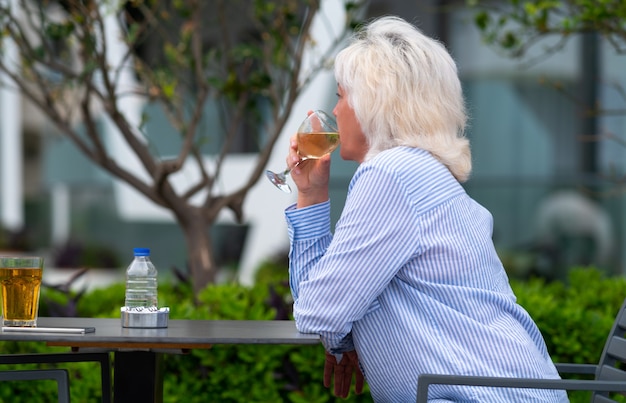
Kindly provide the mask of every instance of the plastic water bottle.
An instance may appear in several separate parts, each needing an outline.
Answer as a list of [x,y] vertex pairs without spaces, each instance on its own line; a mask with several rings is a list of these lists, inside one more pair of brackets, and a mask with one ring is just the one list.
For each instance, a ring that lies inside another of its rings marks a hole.
[[150,248],[134,248],[134,259],[127,269],[126,276],[126,283],[125,306],[131,308],[157,309],[157,271],[150,259]]

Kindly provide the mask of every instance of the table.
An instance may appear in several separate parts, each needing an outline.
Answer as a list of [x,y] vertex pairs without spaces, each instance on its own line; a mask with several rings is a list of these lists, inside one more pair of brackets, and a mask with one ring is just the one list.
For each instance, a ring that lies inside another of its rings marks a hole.
[[206,349],[215,344],[319,344],[319,335],[298,333],[293,321],[198,320],[169,320],[167,328],[153,329],[121,328],[121,319],[95,318],[58,318],[40,317],[37,325],[41,327],[95,327],[95,332],[83,334],[0,332],[0,340],[29,341],[38,341],[45,342],[50,346],[59,346],[70,347],[74,351],[81,349],[101,349],[114,352],[114,383],[113,398],[115,402],[163,402],[163,386],[162,355],[170,353],[184,353],[192,349]]

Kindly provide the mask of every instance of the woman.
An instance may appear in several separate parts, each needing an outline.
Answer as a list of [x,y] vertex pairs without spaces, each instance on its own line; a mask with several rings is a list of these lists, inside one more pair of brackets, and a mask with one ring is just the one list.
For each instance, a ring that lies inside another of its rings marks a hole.
[[[290,283],[294,301],[294,315],[299,331],[320,334],[328,355],[328,369],[348,369],[357,360],[376,402],[415,402],[418,374],[433,373],[544,378],[559,378],[540,332],[525,310],[518,305],[492,241],[492,218],[490,213],[466,194],[460,183],[468,179],[471,168],[470,146],[464,135],[466,115],[455,64],[443,46],[400,18],[384,17],[368,24],[335,59],[335,76],[338,83],[338,102],[333,111],[340,131],[340,157],[360,163],[351,181],[344,209],[332,235],[330,229],[329,178],[330,158],[298,164],[297,143],[292,137],[288,166],[293,167],[292,177],[298,188],[297,202],[285,211],[290,237]],[[429,395],[433,401],[511,402],[532,401],[568,401],[563,391],[434,386]],[[350,383],[334,387],[336,392],[346,397]],[[334,374],[342,382],[346,377]]]

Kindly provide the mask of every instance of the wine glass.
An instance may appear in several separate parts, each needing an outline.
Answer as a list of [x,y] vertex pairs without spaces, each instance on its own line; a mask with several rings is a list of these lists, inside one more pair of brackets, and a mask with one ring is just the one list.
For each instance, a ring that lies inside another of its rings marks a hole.
[[[296,163],[294,167],[309,159],[318,159],[332,152],[339,144],[339,135],[336,123],[333,118],[323,111],[317,109],[307,117],[297,130],[298,153],[300,160]],[[286,193],[291,193],[291,187],[286,183],[286,179],[292,169],[287,169],[280,173],[277,173],[267,170],[266,175],[271,182],[278,188]]]

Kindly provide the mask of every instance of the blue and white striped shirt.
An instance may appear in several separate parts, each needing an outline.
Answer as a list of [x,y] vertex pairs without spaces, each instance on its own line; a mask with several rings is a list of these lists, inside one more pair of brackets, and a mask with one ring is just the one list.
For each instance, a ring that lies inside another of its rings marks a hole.
[[[552,378],[559,376],[548,354],[541,334],[525,310],[518,305],[492,241],[492,218],[489,212],[468,196],[446,167],[424,150],[398,146],[359,166],[350,184],[346,203],[333,235],[330,228],[330,202],[298,209],[291,205],[286,211],[290,242],[290,285],[294,300],[294,315],[298,329],[303,332],[320,334],[327,350],[337,354],[355,348],[374,400],[378,402],[415,402],[418,373],[433,373]],[[551,391],[450,386],[434,386],[429,388],[432,401],[481,402],[568,401],[564,391]]]

